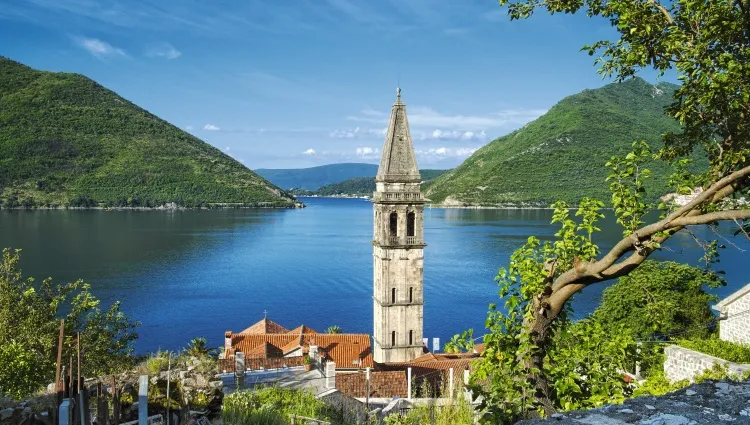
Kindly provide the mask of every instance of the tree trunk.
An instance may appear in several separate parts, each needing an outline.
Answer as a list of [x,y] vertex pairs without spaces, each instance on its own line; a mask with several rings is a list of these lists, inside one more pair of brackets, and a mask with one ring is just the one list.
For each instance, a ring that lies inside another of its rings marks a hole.
[[532,305],[533,311],[533,317],[531,321],[527,322],[526,326],[529,331],[531,342],[537,348],[532,352],[527,367],[538,370],[530,375],[530,380],[533,384],[535,389],[534,397],[537,403],[541,405],[546,415],[549,416],[557,412],[551,399],[550,386],[546,376],[543,371],[550,336],[550,327],[559,314],[560,309],[549,309],[549,294],[552,292],[546,290],[538,298],[534,300]]

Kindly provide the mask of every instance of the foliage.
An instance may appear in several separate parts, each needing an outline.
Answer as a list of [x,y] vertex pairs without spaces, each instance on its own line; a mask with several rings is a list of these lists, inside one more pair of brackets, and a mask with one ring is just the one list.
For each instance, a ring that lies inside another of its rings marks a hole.
[[[619,32],[620,40],[604,40],[583,48],[591,54],[601,53],[599,73],[625,82],[620,88],[643,86],[654,99],[663,96],[667,88],[675,90],[663,98],[661,106],[642,98],[637,102],[648,120],[668,119],[652,113],[672,98],[666,112],[678,122],[666,127],[658,154],[652,155],[647,145],[636,141],[631,152],[623,157],[615,143],[604,144],[612,157],[608,163],[611,198],[614,216],[623,227],[624,237],[600,256],[592,237],[602,202],[582,199],[578,212],[582,217],[579,223],[571,222],[561,203],[556,204],[553,221],[563,224],[554,241],[543,244],[533,237],[512,255],[509,268],[499,270],[500,296],[505,299],[505,312],[491,306],[486,325],[491,333],[484,338],[486,350],[473,386],[497,421],[526,415],[535,410],[548,415],[562,407],[595,404],[605,397],[621,398],[618,385],[594,398],[579,397],[576,385],[560,390],[558,383],[588,366],[588,359],[575,369],[562,369],[563,375],[554,377],[555,355],[562,334],[571,326],[568,321],[570,298],[588,286],[629,275],[676,233],[695,225],[715,225],[719,220],[750,220],[750,208],[736,199],[750,192],[750,119],[750,30],[750,1],[679,0],[674,2],[615,0],[500,0],[501,6],[507,6],[511,19],[529,18],[537,9],[555,13],[586,13],[592,17],[603,17]],[[524,150],[528,167],[522,166],[523,154],[507,155],[512,162],[506,168],[480,158],[495,149],[485,148],[459,168],[488,169],[535,170],[524,182],[541,187],[559,178],[548,170],[566,169],[570,160],[564,156],[546,157],[553,149]],[[664,213],[659,220],[646,225],[645,218],[653,206],[648,201],[670,189],[682,194],[698,186],[704,189],[684,205],[666,201],[660,205]],[[682,83],[679,87],[659,85],[654,87],[632,78],[642,68],[654,68],[660,74],[674,69]],[[651,160],[664,159],[676,171],[668,178],[646,172]],[[610,340],[619,339],[621,346],[612,351],[634,359],[637,353],[628,353],[628,332],[611,332]],[[698,241],[705,249],[706,266],[717,261],[717,241]],[[652,141],[633,132],[644,128],[638,120],[624,125],[629,132],[625,139]],[[596,114],[585,124],[591,128],[608,121],[606,109],[591,109]],[[595,174],[583,159],[594,156],[592,151],[576,157],[579,169]],[[599,333],[595,328],[581,335],[580,344],[591,343]],[[478,180],[473,186],[490,197],[493,186]],[[574,395],[572,404],[563,405],[569,391]],[[513,147],[513,134],[505,139],[503,145]],[[608,132],[606,127],[592,133],[598,137]],[[642,180],[648,176],[654,191]],[[443,191],[443,197],[462,191]],[[689,173],[686,167],[692,163],[697,168]],[[446,174],[442,181],[450,181],[453,173]],[[563,146],[568,139],[555,140]],[[575,192],[587,191],[584,185]]]
[[[376,188],[375,178],[374,177],[358,177],[323,186],[310,194],[321,196],[344,195],[372,195]],[[429,181],[436,178],[450,170],[441,170],[425,169],[419,171],[424,184]]]
[[220,203],[285,207],[293,204],[293,199],[218,149],[166,122],[83,76],[75,74],[38,71],[0,56],[0,207],[70,206],[75,207],[109,206],[114,207],[154,207],[170,202],[189,207],[211,206]]
[[666,379],[663,369],[655,369],[645,381],[645,382],[641,384],[634,390],[633,395],[636,397],[648,395],[653,396],[659,396],[679,389],[689,385],[689,381],[685,380],[673,383]]
[[209,351],[210,351],[207,347],[207,342],[206,338],[202,337],[196,337],[191,340],[188,346],[185,350],[185,353],[190,356],[200,357],[208,355]]
[[341,328],[337,325],[332,325],[327,328],[326,333],[331,334],[338,334],[342,333],[342,332]]
[[496,420],[511,423],[539,409],[535,401],[535,381],[541,377],[551,383],[550,396],[554,408],[567,410],[594,407],[623,400],[632,390],[625,382],[621,372],[626,369],[627,361],[637,358],[636,344],[631,334],[620,329],[606,329],[597,321],[585,320],[572,324],[565,310],[552,327],[548,345],[541,361],[534,363],[533,358],[539,355],[534,333],[528,326],[535,305],[534,300],[543,289],[550,269],[555,267],[566,268],[595,257],[600,250],[591,242],[591,235],[597,230],[596,221],[603,216],[599,211],[602,206],[601,202],[583,198],[575,214],[580,221],[573,220],[567,204],[560,202],[555,205],[552,223],[560,223],[560,229],[556,234],[559,240],[542,243],[535,237],[530,237],[525,245],[512,254],[509,268],[500,270],[496,278],[500,287],[499,296],[506,301],[503,310],[491,304],[486,325],[491,332],[484,337],[485,351],[471,379],[471,387],[476,394],[481,394],[484,398],[481,408],[490,411]]
[[474,425],[474,412],[472,406],[462,397],[453,400],[453,403],[443,406],[438,406],[422,404],[416,406],[411,409],[404,415],[393,414],[386,417],[384,421],[385,425]]
[[3,388],[3,391],[18,395],[27,393],[34,384],[37,389],[54,380],[60,318],[65,318],[65,334],[63,359],[69,359],[75,351],[76,346],[74,334],[80,333],[80,345],[84,360],[81,365],[83,376],[97,376],[121,371],[133,365],[133,344],[137,336],[135,330],[139,323],[130,321],[119,309],[119,302],[106,309],[101,309],[99,301],[89,292],[90,286],[82,281],[64,284],[54,284],[50,278],[38,283],[30,278],[24,278],[18,266],[21,251],[12,251],[6,248],[2,252],[0,263],[0,347],[6,347],[3,356],[14,356],[20,353],[13,348],[13,344],[19,344],[24,347],[23,356],[8,361],[21,363],[34,358],[36,370],[28,375],[30,381],[17,388]]
[[[471,205],[531,205],[545,207],[560,199],[574,205],[583,197],[609,199],[607,188],[600,183],[608,176],[606,170],[600,166],[611,160],[612,155],[623,156],[630,152],[632,140],[644,140],[654,146],[660,146],[660,135],[668,131],[678,131],[678,121],[664,115],[664,109],[671,101],[677,86],[667,83],[651,85],[640,78],[618,84],[610,84],[596,90],[587,90],[563,99],[545,114],[518,130],[494,140],[477,151],[459,166],[425,185],[425,195],[435,203],[443,203],[448,197]],[[668,166],[653,167],[653,176],[645,183],[652,194],[650,201],[654,201],[666,185],[670,171]],[[688,168],[692,170],[706,161],[699,161]]]
[[620,278],[617,283],[605,289],[600,306],[593,312],[593,318],[604,326],[627,326],[636,338],[649,340],[678,336],[684,338],[707,338],[711,333],[715,317],[708,304],[717,301],[717,297],[704,292],[706,288],[716,288],[725,284],[716,274],[691,266],[674,262],[660,262],[648,260],[644,262],[640,267],[628,275]]
[[315,397],[312,392],[287,388],[267,387],[250,392],[248,391],[236,392],[225,397],[223,401],[222,414],[222,421],[229,425],[284,424],[289,424],[291,414],[329,421],[333,423],[342,423],[339,415],[323,402]]
[[48,362],[40,353],[26,349],[23,344],[13,341],[0,344],[0,393],[11,397],[17,400],[29,395],[40,389],[40,385],[47,381],[48,374],[44,369],[39,366]]
[[705,338],[685,339],[677,341],[678,345],[688,349],[696,351],[735,363],[750,363],[750,344],[743,344],[722,340],[715,336],[711,338]]
[[162,371],[167,370],[169,365],[169,357],[171,353],[167,351],[159,351],[151,355],[146,359],[145,365],[150,375],[158,375]]

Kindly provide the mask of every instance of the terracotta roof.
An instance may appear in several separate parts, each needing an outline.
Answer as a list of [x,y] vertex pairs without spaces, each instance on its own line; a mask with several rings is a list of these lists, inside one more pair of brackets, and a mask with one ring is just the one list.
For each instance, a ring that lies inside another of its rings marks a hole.
[[265,318],[260,321],[254,324],[241,332],[241,334],[280,334],[287,333],[290,331],[277,323]]
[[261,344],[245,353],[245,358],[260,358],[265,359],[275,357],[283,357],[283,352],[277,347],[267,342]]
[[[370,379],[370,397],[381,397],[385,398],[398,397],[407,398],[408,386],[405,372],[401,371],[385,371],[383,372],[371,372]],[[367,396],[367,391],[366,374],[359,372],[357,373],[338,373],[336,376],[336,388],[342,393],[348,396],[358,398],[363,398]]]
[[302,325],[287,333],[294,334],[317,334],[318,332],[304,325]]
[[[285,353],[301,345],[304,353],[309,350],[309,345],[318,345],[320,353],[325,355],[327,359],[336,363],[338,369],[345,368],[373,367],[370,336],[366,334],[266,334],[241,333],[232,335],[232,352],[241,351],[247,355],[251,352],[255,352],[258,346],[269,343]],[[361,359],[360,366],[355,362]]]
[[485,344],[483,343],[479,343],[481,344],[475,344],[473,349],[474,353],[480,354],[484,352],[485,348]]

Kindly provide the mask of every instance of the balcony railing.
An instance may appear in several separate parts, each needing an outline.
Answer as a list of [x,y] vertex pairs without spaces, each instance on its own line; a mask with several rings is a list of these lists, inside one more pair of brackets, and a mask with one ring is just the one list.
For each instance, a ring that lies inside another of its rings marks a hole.
[[422,194],[417,192],[416,193],[412,192],[403,193],[393,192],[395,193],[385,192],[387,193],[376,192],[374,196],[374,201],[419,201],[423,200]]
[[422,239],[416,236],[399,237],[395,236],[389,236],[384,239],[388,245],[419,245],[423,244]]

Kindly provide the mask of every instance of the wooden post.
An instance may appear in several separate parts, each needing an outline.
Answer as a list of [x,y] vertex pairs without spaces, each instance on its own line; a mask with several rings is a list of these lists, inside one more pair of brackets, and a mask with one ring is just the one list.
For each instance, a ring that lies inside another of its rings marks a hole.
[[80,333],[77,333],[76,341],[77,347],[77,392],[80,392],[82,388],[81,387],[81,361],[80,338]]
[[55,407],[52,411],[52,425],[59,425],[59,407],[63,398],[63,384],[61,381],[62,355],[62,348],[64,336],[64,320],[61,318],[60,324],[57,353],[56,364],[56,377],[55,381],[56,401]]
[[120,421],[120,401],[119,392],[116,385],[116,379],[113,375],[112,379],[112,383],[113,405],[113,421],[114,425],[119,425]]

